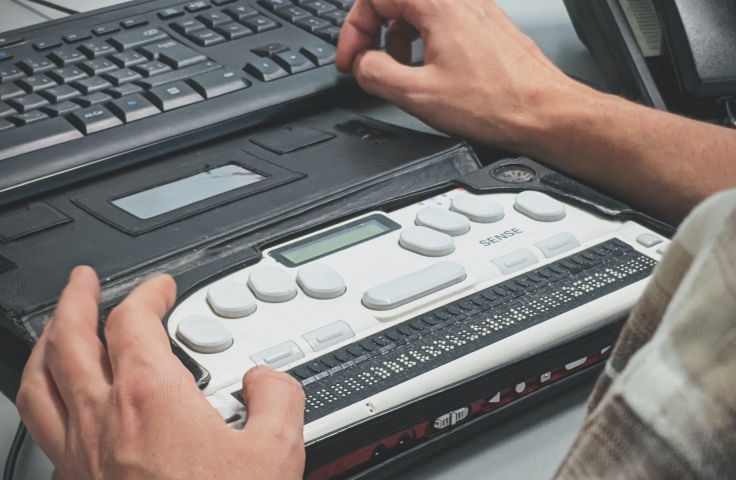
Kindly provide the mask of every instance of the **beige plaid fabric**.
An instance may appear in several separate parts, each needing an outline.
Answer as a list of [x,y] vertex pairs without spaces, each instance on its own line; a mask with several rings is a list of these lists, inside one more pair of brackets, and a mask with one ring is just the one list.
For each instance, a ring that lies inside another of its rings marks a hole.
[[587,417],[575,442],[556,475],[556,479],[736,479],[736,189],[716,195],[697,208],[681,227],[665,257],[655,271],[652,281],[624,329],[612,356],[599,380],[589,401]]

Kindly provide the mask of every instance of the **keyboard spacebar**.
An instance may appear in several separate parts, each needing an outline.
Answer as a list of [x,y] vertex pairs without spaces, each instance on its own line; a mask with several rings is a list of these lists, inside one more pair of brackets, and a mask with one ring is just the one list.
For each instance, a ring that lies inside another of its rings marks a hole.
[[83,137],[83,134],[63,118],[56,118],[28,125],[20,128],[11,129],[0,132],[0,161],[33,151],[63,143]]
[[208,61],[203,63],[189,67],[167,73],[158,75],[135,82],[137,84],[147,89],[151,89],[163,85],[177,81],[182,80],[215,70],[223,67],[222,66],[212,61]]

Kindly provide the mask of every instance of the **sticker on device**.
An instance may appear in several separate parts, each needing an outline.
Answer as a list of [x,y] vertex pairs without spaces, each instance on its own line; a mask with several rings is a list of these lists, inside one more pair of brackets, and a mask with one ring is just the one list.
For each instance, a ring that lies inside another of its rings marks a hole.
[[484,246],[490,246],[496,244],[513,237],[523,234],[522,230],[518,228],[514,228],[482,240],[479,243]]

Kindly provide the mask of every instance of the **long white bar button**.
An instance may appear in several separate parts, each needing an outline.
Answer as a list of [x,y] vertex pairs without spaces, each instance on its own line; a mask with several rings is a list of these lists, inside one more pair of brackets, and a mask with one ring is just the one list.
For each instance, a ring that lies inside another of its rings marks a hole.
[[468,218],[460,214],[439,208],[427,207],[419,211],[416,216],[415,223],[419,226],[424,226],[433,229],[451,236],[460,236],[466,234],[470,229],[470,224]]
[[408,227],[401,231],[399,243],[402,248],[429,257],[440,257],[450,255],[455,249],[454,241],[452,237],[446,234],[424,227]]
[[217,353],[224,351],[231,347],[233,343],[233,338],[230,330],[215,320],[205,316],[188,316],[180,322],[177,327],[177,336],[183,343],[196,352],[208,354]]
[[246,285],[236,282],[228,280],[224,280],[216,283],[208,289],[207,296],[208,303],[214,312],[218,315],[225,318],[240,318],[248,316],[252,314],[256,311],[257,306],[255,298]]
[[444,261],[370,289],[364,293],[362,301],[367,308],[374,310],[389,310],[408,303],[461,282],[466,278],[466,272],[463,266],[455,262],[449,261]]
[[561,220],[566,217],[566,209],[564,204],[545,194],[533,191],[526,191],[517,195],[515,201],[514,208],[521,213],[535,220],[543,222],[553,222]]
[[279,303],[288,301],[294,298],[297,293],[296,283],[287,273],[279,268],[270,266],[256,267],[249,275],[248,285],[258,299],[270,303]]
[[265,365],[271,368],[276,369],[305,357],[302,351],[294,341],[288,341],[258,353],[250,357],[256,364]]
[[312,347],[315,351],[319,351],[346,340],[354,337],[354,332],[346,322],[342,321],[338,321],[314,331],[308,333],[302,336]]
[[503,274],[507,275],[513,273],[529,266],[537,263],[538,261],[535,255],[530,250],[524,248],[491,261],[501,270]]
[[564,232],[536,243],[534,245],[540,249],[547,258],[551,258],[578,247],[581,245],[574,235],[568,232]]
[[463,194],[452,199],[450,210],[456,212],[465,216],[475,223],[494,223],[499,221],[504,218],[504,210],[502,205],[485,197],[469,194]]
[[301,268],[297,274],[297,281],[306,294],[312,298],[321,299],[331,299],[339,297],[344,294],[346,290],[346,286],[342,278],[336,270],[326,265],[316,263],[312,263]]

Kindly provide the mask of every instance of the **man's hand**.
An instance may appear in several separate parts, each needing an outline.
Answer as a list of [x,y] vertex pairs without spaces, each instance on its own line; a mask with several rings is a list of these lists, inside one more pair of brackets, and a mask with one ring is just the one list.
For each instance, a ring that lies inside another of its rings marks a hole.
[[137,289],[111,313],[105,328],[107,349],[97,336],[99,287],[95,273],[88,267],[79,267],[73,272],[53,318],[33,351],[25,369],[17,403],[22,418],[30,433],[55,466],[54,480],[121,479],[218,479],[301,479],[304,466],[303,428],[304,394],[299,384],[286,375],[261,367],[250,370],[242,382],[250,419],[242,432],[229,429],[195,384],[191,375],[172,353],[161,320],[175,302],[176,285],[170,277],[164,276],[148,281]]
[[[346,73],[352,72],[365,91],[385,98],[439,130],[514,149],[523,139],[523,131],[532,128],[540,121],[539,108],[548,97],[580,89],[580,85],[571,80],[547,59],[535,44],[519,30],[493,0],[358,0],[348,16],[341,35],[337,57],[337,68]],[[418,67],[407,66],[411,59],[411,42],[421,36],[425,44],[424,66]],[[388,20],[392,21],[385,37],[387,54],[374,49],[380,39],[381,27]]]

